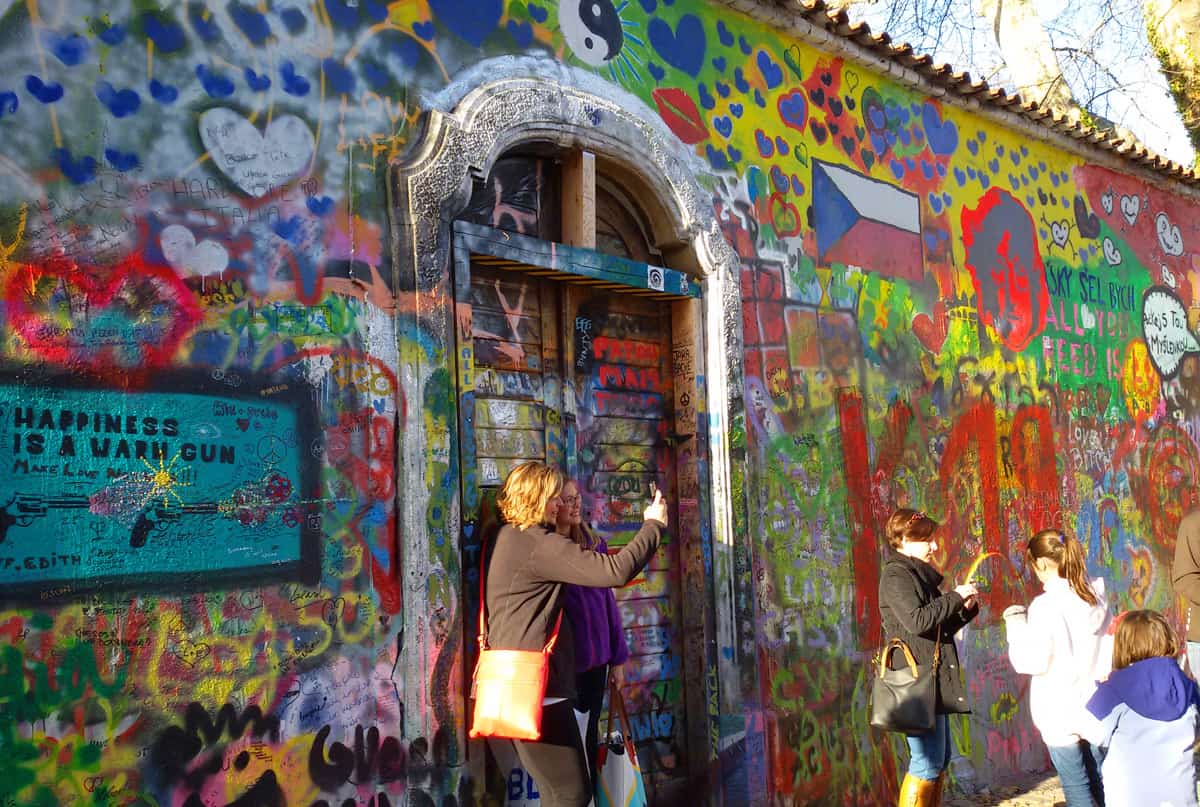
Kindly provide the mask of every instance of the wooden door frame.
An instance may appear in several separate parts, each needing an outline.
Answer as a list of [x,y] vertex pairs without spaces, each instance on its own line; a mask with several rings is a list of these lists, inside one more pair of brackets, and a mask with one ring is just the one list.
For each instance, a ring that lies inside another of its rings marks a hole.
[[[701,288],[687,273],[457,220],[453,225],[456,334],[456,387],[458,399],[461,515],[464,526],[478,524],[479,488],[473,435],[475,371],[473,351],[469,346],[473,332],[470,292],[473,264],[519,271],[525,276],[563,284],[560,310],[566,314],[573,310],[569,296],[575,290],[603,290],[662,301],[671,305],[671,348],[674,399],[668,408],[675,468],[677,518],[671,528],[678,543],[681,661],[687,736],[681,738],[687,749],[688,769],[683,777],[690,782],[709,770],[711,752],[705,676],[707,640],[715,624],[715,594],[704,558],[711,558],[711,511],[700,490],[700,469],[709,462],[703,441],[697,440],[704,412],[697,380],[697,357],[703,356],[700,312]],[[557,340],[561,366],[560,397],[570,415],[574,408],[573,374],[565,369],[574,365],[573,340],[569,338],[565,321]],[[479,596],[474,586],[464,588],[463,647],[472,647]],[[568,417],[562,425],[567,455],[573,450],[573,424]],[[464,545],[464,566],[478,562],[478,551],[470,544]],[[473,655],[464,653],[464,675],[469,675]],[[547,459],[551,450],[547,434]]]

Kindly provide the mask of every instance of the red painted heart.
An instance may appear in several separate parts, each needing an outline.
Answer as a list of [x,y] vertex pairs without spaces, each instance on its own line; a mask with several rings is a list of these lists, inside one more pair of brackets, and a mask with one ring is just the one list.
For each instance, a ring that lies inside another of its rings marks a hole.
[[174,359],[183,340],[202,319],[202,311],[193,294],[171,268],[144,261],[140,256],[131,256],[111,268],[80,267],[68,259],[58,259],[39,266],[22,264],[11,274],[5,286],[10,328],[21,344],[33,355],[57,364],[81,366],[95,370],[116,369],[141,369],[166,365]]
[[914,316],[912,324],[912,330],[925,348],[935,355],[939,353],[948,335],[948,323],[944,304],[940,301],[934,305],[933,317],[923,312]]

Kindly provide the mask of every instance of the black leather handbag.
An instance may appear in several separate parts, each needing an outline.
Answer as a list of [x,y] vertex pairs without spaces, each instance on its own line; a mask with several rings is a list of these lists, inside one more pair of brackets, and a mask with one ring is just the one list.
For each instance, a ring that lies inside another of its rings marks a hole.
[[[872,726],[887,731],[909,734],[928,734],[934,730],[936,721],[937,669],[940,662],[940,629],[938,630],[933,663],[923,670],[919,668],[908,644],[899,638],[893,638],[881,652],[877,673],[873,678],[870,707],[870,722]],[[895,670],[888,669],[890,656],[896,649],[903,652],[907,665]]]

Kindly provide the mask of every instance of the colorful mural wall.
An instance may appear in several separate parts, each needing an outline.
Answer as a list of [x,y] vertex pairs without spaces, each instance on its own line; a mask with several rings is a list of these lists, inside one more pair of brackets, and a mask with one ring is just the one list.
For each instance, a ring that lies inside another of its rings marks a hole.
[[[715,2],[498,0],[117,2],[9,0],[0,3],[0,797],[2,805],[440,805],[536,801],[536,787],[518,768],[485,785],[452,739],[464,725],[462,674],[470,535],[459,536],[453,348],[439,336],[453,319],[452,286],[394,264],[387,168],[419,142],[421,115],[470,70],[515,53],[586,72],[674,140],[739,260],[746,416],[732,424],[734,564],[713,564],[710,534],[702,565],[674,564],[660,575],[686,599],[727,588],[733,636],[708,636],[714,660],[700,670],[710,727],[680,719],[679,681],[648,679],[634,734],[659,771],[684,758],[704,760],[722,777],[690,784],[734,804],[884,804],[904,764],[902,745],[866,732],[864,677],[878,634],[879,523],[894,505],[920,507],[948,526],[938,561],[954,580],[984,551],[985,613],[960,639],[975,713],[954,722],[953,786],[968,790],[1014,770],[1046,768],[1020,680],[1006,663],[999,611],[1036,593],[1020,549],[1032,530],[1057,524],[1077,533],[1119,607],[1176,610],[1167,575],[1177,525],[1200,484],[1200,344],[1196,338],[1196,200],[1099,152],[1086,159],[819,50]],[[489,209],[462,215],[544,238],[543,219],[498,188]],[[631,646],[683,664],[630,606]],[[439,441],[418,457],[398,456],[403,423],[418,419]],[[422,544],[438,574],[412,579],[398,548]],[[416,613],[425,629],[407,637],[402,625]],[[434,731],[411,735],[414,709]],[[577,411],[600,411],[584,386]]]

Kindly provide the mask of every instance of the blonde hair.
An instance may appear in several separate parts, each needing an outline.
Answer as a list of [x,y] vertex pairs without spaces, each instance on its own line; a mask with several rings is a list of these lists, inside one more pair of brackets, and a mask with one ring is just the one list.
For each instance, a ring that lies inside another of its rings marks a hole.
[[505,521],[522,529],[542,523],[548,502],[560,493],[564,484],[564,475],[559,469],[542,462],[534,461],[521,464],[511,470],[496,501]]
[[1113,669],[1123,669],[1139,661],[1161,656],[1174,657],[1178,651],[1178,642],[1174,631],[1164,617],[1156,611],[1148,610],[1129,611],[1120,617],[1114,639],[1113,660]]
[[940,524],[928,517],[925,513],[908,508],[898,508],[888,519],[885,525],[885,536],[890,546],[899,550],[906,541],[915,542],[928,542]]

